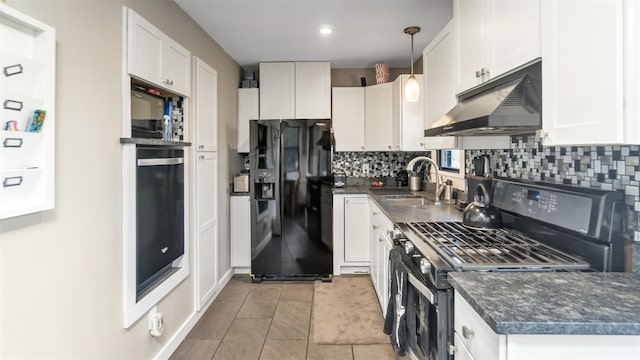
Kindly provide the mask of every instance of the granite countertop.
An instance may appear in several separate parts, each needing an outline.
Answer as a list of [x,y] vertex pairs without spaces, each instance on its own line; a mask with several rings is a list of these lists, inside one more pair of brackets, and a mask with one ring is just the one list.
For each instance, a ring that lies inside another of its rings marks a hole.
[[390,220],[395,223],[402,222],[420,222],[447,221],[451,222],[458,221],[462,221],[462,212],[457,209],[454,204],[428,205],[398,205],[385,199],[385,195],[408,194],[416,195],[422,197],[433,199],[433,193],[424,191],[414,192],[409,192],[406,187],[394,187],[372,188],[368,186],[351,186],[344,188],[333,188],[333,195],[345,194],[349,195],[354,194],[364,194],[368,195],[379,205],[381,209]]
[[448,274],[450,283],[469,303],[497,334],[560,334],[583,335],[640,335],[640,275],[628,273],[567,272],[452,272]]

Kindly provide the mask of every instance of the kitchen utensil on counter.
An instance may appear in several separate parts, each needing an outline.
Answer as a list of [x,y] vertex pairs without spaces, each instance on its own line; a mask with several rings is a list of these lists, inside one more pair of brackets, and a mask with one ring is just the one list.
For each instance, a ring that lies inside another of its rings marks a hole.
[[498,228],[503,224],[499,210],[495,206],[491,205],[491,196],[486,187],[482,184],[478,184],[476,191],[475,201],[468,205],[463,212],[463,225],[472,228],[482,230],[494,229]]
[[450,180],[446,180],[444,187],[444,196],[443,200],[448,201],[454,200],[453,199],[453,185],[452,180],[448,179]]
[[408,173],[405,169],[398,171],[395,178],[397,187],[401,187],[408,186]]
[[418,191],[422,190],[422,178],[418,175],[411,175],[409,178],[409,191]]
[[332,176],[332,186],[335,188],[345,188],[347,184],[347,176],[343,173],[334,173]]
[[234,177],[233,188],[233,192],[236,193],[248,193],[249,191],[249,174],[248,172],[246,173],[240,173],[235,175]]
[[481,155],[479,156],[475,156],[472,160],[472,164],[471,175],[475,176],[486,177],[491,176],[490,161],[490,155]]

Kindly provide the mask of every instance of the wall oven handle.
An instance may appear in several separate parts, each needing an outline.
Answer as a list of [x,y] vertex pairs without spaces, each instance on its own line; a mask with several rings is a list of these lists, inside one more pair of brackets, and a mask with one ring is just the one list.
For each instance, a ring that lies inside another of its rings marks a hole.
[[149,166],[166,165],[170,165],[183,164],[184,162],[184,158],[152,158],[150,159],[138,159],[137,161],[137,165],[140,166]]
[[436,294],[428,288],[419,280],[412,274],[408,272],[408,277],[409,283],[415,287],[419,292],[429,300],[431,304],[436,304]]

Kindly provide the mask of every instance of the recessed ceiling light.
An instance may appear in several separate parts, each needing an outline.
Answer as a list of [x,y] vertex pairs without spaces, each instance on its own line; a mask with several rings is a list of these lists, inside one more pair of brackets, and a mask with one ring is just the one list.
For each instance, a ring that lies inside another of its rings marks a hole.
[[321,26],[320,32],[321,34],[326,35],[331,34],[333,31],[331,27],[327,26],[323,26],[322,28]]

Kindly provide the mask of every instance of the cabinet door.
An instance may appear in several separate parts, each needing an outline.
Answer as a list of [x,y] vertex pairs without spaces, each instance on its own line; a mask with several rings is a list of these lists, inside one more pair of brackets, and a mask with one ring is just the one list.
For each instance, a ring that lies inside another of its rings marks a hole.
[[250,120],[255,120],[259,119],[259,88],[251,88],[249,89],[238,89],[238,120],[237,127],[238,125],[237,153],[250,153],[249,142],[250,138],[249,125]]
[[190,52],[176,42],[165,36],[164,43],[162,73],[163,79],[162,81],[165,87],[173,92],[186,96],[190,96]]
[[260,63],[260,119],[266,120],[273,119],[293,119],[295,116],[295,63],[289,62],[284,62],[280,63]]
[[331,71],[329,62],[295,62],[295,119],[327,119],[331,117]]
[[455,92],[460,93],[482,82],[482,77],[477,75],[485,65],[486,34],[485,4],[484,0],[475,1],[463,0],[454,0],[454,16],[455,30],[454,34],[456,55]]
[[488,0],[486,4],[487,17],[486,36],[487,40],[486,55],[486,68],[488,72],[484,77],[484,81],[491,79],[531,61],[541,56],[541,35],[540,0],[521,0],[517,1],[507,0]]
[[251,267],[251,231],[250,200],[250,196],[230,196],[230,225],[231,259],[231,266],[236,267]]
[[455,333],[454,334],[454,339],[455,359],[458,360],[476,360],[465,346],[460,338],[459,334]]
[[379,276],[378,271],[378,230],[379,226],[375,222],[372,214],[369,219],[370,223],[368,235],[369,233],[369,242],[370,264],[370,275],[371,279],[376,295],[379,295],[379,287],[378,280]]
[[[425,129],[430,127],[457,104],[457,99],[455,95],[455,72],[453,26],[453,19],[441,31],[423,51],[423,63],[425,119]],[[441,136],[437,137],[428,137],[424,139],[426,149],[455,148],[456,144],[456,137],[452,136]]]
[[[420,92],[418,101],[414,102],[408,102],[404,100],[406,83],[410,75],[404,74],[399,76],[393,83],[393,96],[392,100],[393,108],[393,124],[394,129],[393,134],[393,148],[397,150],[408,151],[423,151],[423,133],[425,128],[424,119],[424,102],[423,100],[425,96],[423,80],[423,75],[419,74],[415,75],[420,87]],[[430,90],[435,92],[435,89]]]
[[195,138],[196,151],[217,151],[217,109],[217,71],[209,66],[199,58],[194,58],[194,98]]
[[623,116],[623,80],[622,76],[623,58],[621,42],[622,38],[622,1],[594,1],[584,0],[582,1],[542,1],[542,55],[544,59],[542,63],[543,91],[543,129],[547,135],[544,139],[544,145],[603,144],[621,143],[624,139]]
[[344,208],[344,258],[345,262],[365,262],[370,261],[369,232],[369,215],[368,196],[355,198],[346,198]]
[[197,309],[200,310],[214,294],[214,290],[217,283],[218,229],[218,223],[217,210],[218,206],[217,189],[217,156],[215,152],[201,152],[197,154],[196,167],[196,232],[195,246],[196,272],[196,295]]
[[158,84],[162,83],[163,77],[162,61],[163,57],[163,45],[164,34],[158,29],[150,23],[129,8],[128,13],[128,26],[127,33],[128,41],[127,46],[128,50],[127,59],[129,73],[139,78]]
[[365,118],[364,114],[365,104],[365,99],[364,95],[365,91],[363,87],[335,87],[331,90],[333,94],[332,123],[336,143],[335,147],[336,151],[363,151],[365,140]]
[[380,273],[379,277],[381,285],[380,288],[381,288],[380,295],[382,299],[381,304],[382,306],[383,316],[386,316],[386,312],[388,304],[389,299],[390,283],[390,267],[389,256],[390,252],[393,247],[393,243],[389,238],[385,237],[384,241],[381,242],[381,247],[379,253]]
[[392,150],[393,138],[393,113],[392,109],[393,83],[387,83],[378,85],[365,87],[365,149],[371,151],[387,151]]

